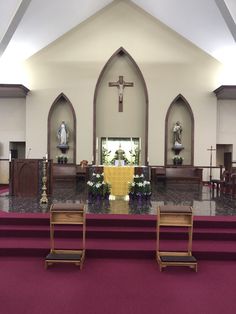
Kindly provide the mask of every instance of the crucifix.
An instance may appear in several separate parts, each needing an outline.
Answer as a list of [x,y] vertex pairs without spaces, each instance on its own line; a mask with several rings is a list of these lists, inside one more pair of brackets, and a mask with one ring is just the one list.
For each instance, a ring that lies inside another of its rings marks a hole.
[[118,97],[119,103],[119,112],[123,112],[123,96],[124,88],[127,87],[133,87],[134,85],[134,83],[132,82],[126,82],[123,80],[123,76],[119,76],[119,80],[116,82],[109,82],[109,87],[114,87],[114,86],[118,88],[118,93],[119,99]]
[[209,150],[208,148],[207,151],[210,151],[210,183],[212,179],[212,152],[217,150],[212,148],[214,147],[211,146]]

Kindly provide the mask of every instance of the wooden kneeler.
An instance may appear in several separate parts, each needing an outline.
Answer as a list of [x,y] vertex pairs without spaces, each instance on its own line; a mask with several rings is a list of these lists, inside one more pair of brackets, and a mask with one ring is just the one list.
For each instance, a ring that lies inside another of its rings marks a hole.
[[[187,266],[194,269],[197,273],[197,262],[196,258],[192,254],[192,246],[193,224],[193,220],[192,207],[186,206],[160,206],[157,210],[157,242],[156,259],[162,272],[162,268],[169,266]],[[160,234],[162,226],[167,227],[183,227],[188,228],[188,247],[187,251],[160,251]]]
[[[60,203],[56,204],[52,204],[50,210],[50,242],[51,248],[50,253],[46,256],[45,263],[45,268],[56,263],[73,263],[77,266],[80,266],[80,269],[82,269],[85,256],[85,229],[86,225],[85,212],[85,206],[80,204],[73,204],[75,203],[69,204]],[[82,248],[79,249],[69,250],[62,249],[64,250],[55,249],[54,242],[54,233],[55,225],[82,225]]]

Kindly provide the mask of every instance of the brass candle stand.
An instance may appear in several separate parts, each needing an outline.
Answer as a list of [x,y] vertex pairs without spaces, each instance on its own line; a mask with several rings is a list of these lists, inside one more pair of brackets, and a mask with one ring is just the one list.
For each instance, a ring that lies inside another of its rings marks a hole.
[[47,162],[45,157],[44,156],[42,163],[43,167],[42,180],[42,192],[40,202],[42,204],[48,204],[48,200],[46,190],[47,192],[47,185],[46,187],[47,179],[47,173],[46,168]]

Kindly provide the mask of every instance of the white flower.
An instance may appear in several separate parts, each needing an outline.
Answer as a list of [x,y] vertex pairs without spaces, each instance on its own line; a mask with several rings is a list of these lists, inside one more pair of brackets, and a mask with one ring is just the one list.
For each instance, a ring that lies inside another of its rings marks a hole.
[[87,183],[89,186],[93,186],[93,182],[92,181],[88,181]]

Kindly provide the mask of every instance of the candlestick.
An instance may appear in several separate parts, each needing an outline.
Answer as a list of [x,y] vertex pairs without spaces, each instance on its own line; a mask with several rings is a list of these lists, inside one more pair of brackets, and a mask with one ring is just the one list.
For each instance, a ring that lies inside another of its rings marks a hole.
[[47,191],[47,187],[46,185],[47,181],[47,177],[46,160],[44,156],[42,163],[42,192],[40,202],[42,204],[48,204]]

